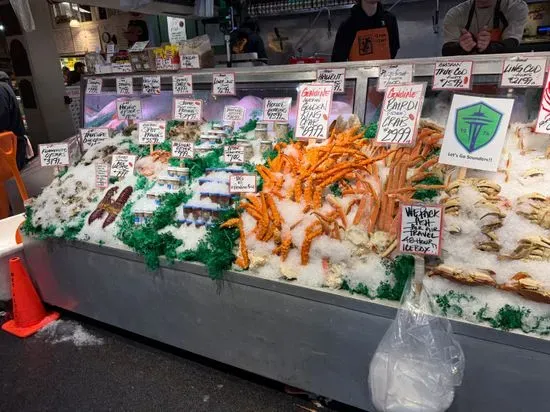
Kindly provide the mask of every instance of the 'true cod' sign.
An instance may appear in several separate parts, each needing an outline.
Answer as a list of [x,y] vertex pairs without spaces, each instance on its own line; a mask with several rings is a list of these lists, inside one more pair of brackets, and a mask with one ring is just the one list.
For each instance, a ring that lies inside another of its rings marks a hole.
[[400,244],[399,251],[405,253],[439,256],[441,247],[441,235],[443,214],[441,206],[434,206],[407,204],[401,204],[401,211]]

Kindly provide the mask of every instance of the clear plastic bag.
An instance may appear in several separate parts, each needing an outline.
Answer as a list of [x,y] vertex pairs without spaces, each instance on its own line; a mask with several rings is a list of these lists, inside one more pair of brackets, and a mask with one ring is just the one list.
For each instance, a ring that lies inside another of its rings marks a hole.
[[368,381],[372,400],[378,412],[443,412],[451,406],[454,398],[455,388],[461,384],[465,365],[465,359],[460,344],[454,339],[450,322],[445,318],[435,317],[420,309],[418,293],[411,286],[411,280],[409,279],[396,317],[382,339],[371,361]]
[[14,11],[18,18],[20,25],[25,32],[35,31],[35,24],[30,8],[28,0],[10,0],[11,5]]

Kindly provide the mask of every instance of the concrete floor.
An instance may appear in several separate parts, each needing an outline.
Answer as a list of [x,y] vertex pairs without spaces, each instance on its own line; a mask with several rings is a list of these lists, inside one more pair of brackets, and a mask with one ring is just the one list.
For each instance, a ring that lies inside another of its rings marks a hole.
[[[22,340],[0,331],[0,410],[4,412],[19,411],[200,411],[219,412],[317,411],[322,412],[359,410],[331,402],[324,407],[314,403],[306,396],[293,396],[285,393],[283,385],[194,355],[80,318],[75,318],[65,313],[61,316],[64,321],[38,335]],[[0,312],[0,324],[7,320],[7,315]]]

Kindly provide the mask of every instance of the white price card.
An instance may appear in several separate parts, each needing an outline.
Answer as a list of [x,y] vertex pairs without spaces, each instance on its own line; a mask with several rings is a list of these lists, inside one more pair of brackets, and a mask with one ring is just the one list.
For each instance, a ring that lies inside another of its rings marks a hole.
[[174,95],[193,95],[193,82],[191,73],[186,75],[181,75],[173,76],[172,80],[173,90]]
[[420,117],[425,91],[425,83],[416,83],[414,84],[389,86],[386,90],[385,94],[376,137],[376,142],[382,144],[413,145],[417,134],[417,127]]
[[436,62],[434,70],[433,83],[432,90],[470,90],[472,86],[472,73],[473,61],[443,61],[441,62]]
[[224,146],[224,163],[245,163],[245,150],[244,146],[236,145],[232,145],[228,146]]
[[178,44],[183,41],[187,40],[185,19],[181,18],[168,16],[167,19],[169,42],[172,44]]
[[127,73],[132,72],[132,68],[131,63],[112,63],[111,68],[112,73]]
[[393,85],[405,84],[412,83],[414,70],[414,65],[408,64],[410,65],[396,65],[384,66],[380,67],[379,74],[377,89],[379,91],[385,91],[388,86]]
[[159,95],[161,92],[161,80],[160,76],[144,76],[143,78],[142,89],[142,94]]
[[450,109],[440,154],[439,163],[469,168],[496,172],[504,145],[511,116],[514,100],[502,98],[489,98],[454,94]]
[[295,137],[298,139],[326,139],[328,136],[329,122],[333,93],[333,84],[304,84],[299,87],[298,96],[298,100],[297,117],[295,131]]
[[172,157],[181,158],[193,158],[194,156],[194,144],[190,142],[183,142],[173,141],[172,144]]
[[341,94],[345,92],[345,76],[346,70],[343,68],[336,68],[334,69],[321,69],[317,70],[317,82],[322,83],[332,83],[334,86],[334,94]]
[[287,123],[289,120],[289,115],[292,99],[290,98],[265,98],[263,108],[263,122],[278,122]]
[[501,87],[516,88],[535,88],[542,87],[544,84],[547,62],[547,58],[525,58],[518,57],[504,60],[501,81]]
[[226,122],[240,122],[244,120],[246,111],[244,107],[232,105],[229,105],[224,107],[223,117],[223,121]]
[[541,102],[540,105],[539,112],[536,124],[536,132],[541,133],[550,134],[550,74],[547,79],[546,84],[542,92]]
[[442,236],[443,214],[442,207],[437,205],[409,204],[401,204],[400,211],[400,226],[399,251],[403,253],[412,254],[440,256],[441,251],[441,242]]
[[202,122],[202,100],[182,99],[174,99],[174,120],[185,121],[198,122]]
[[109,183],[109,165],[104,163],[95,163],[95,184],[96,188],[104,188],[108,187]]
[[212,90],[212,94],[221,96],[224,95],[231,95],[231,96],[236,94],[235,85],[235,74],[231,72],[225,73],[214,73],[213,76]]
[[117,100],[117,114],[119,120],[126,119],[130,120],[141,119],[141,104],[140,100]]
[[110,130],[107,128],[80,128],[80,134],[82,143],[82,147],[85,152],[89,149],[110,138]]
[[256,175],[250,174],[232,174],[229,178],[229,193],[256,193]]
[[101,93],[102,85],[102,79],[100,78],[88,78],[87,80],[86,89],[85,93],[89,95],[97,95]]
[[49,144],[39,144],[40,165],[44,167],[49,166],[65,166],[69,165],[69,147],[67,143],[53,143]]
[[117,77],[116,79],[116,83],[117,95],[132,95],[133,93],[133,78],[131,77]]
[[138,140],[139,144],[159,144],[165,142],[166,130],[166,121],[143,121],[138,124]]
[[122,181],[127,175],[133,174],[135,165],[136,157],[137,156],[133,155],[113,154],[111,166],[110,171],[110,177],[115,177]]
[[199,55],[195,54],[180,54],[180,67],[183,69],[199,69],[200,67],[200,60]]
[[147,46],[149,42],[148,40],[146,41],[138,41],[133,44],[130,49],[127,50],[130,52],[140,52],[144,50]]

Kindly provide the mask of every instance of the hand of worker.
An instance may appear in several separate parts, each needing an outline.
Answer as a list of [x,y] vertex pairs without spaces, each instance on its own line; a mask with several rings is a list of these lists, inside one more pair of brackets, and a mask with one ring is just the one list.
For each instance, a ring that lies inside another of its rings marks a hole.
[[459,39],[459,43],[461,48],[467,52],[471,52],[476,46],[476,42],[475,42],[471,33],[465,29],[461,29],[461,35]]
[[491,41],[491,34],[487,26],[485,26],[478,34],[477,43],[477,47],[479,52],[484,52],[488,47]]

